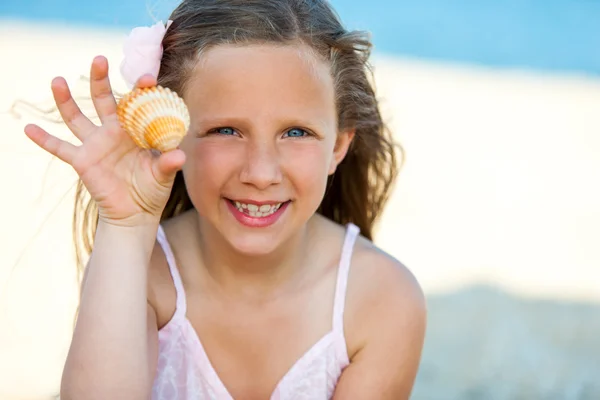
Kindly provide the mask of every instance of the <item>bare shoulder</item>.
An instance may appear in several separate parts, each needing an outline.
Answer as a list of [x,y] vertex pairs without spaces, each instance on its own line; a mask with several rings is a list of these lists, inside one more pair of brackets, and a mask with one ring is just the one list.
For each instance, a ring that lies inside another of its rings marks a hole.
[[347,301],[350,316],[362,325],[367,320],[375,326],[390,328],[400,325],[411,324],[418,325],[422,324],[426,314],[426,306],[425,297],[421,287],[412,272],[401,262],[376,246],[370,241],[360,236],[356,242],[352,260],[348,286],[348,296]]
[[[157,319],[157,324],[159,328],[163,327],[171,318],[175,311],[176,297],[176,292],[173,280],[167,260],[165,250],[158,240],[156,240],[150,260],[148,274],[147,298],[149,304],[155,311]],[[173,244],[176,243],[181,230],[186,228],[186,224],[189,217],[186,213],[168,220],[161,224],[165,235],[166,241],[174,252]]]
[[415,295],[420,299],[423,293],[415,277],[409,269],[400,261],[373,244],[372,242],[359,235],[355,245],[351,269],[355,278],[366,279],[362,286],[365,291],[374,290],[378,293],[385,289],[387,294],[397,294],[400,290],[406,295]]
[[371,315],[378,320],[388,321],[397,319],[408,313],[416,319],[423,318],[426,312],[425,296],[413,273],[401,262],[385,252],[363,237],[359,237],[354,248],[348,286],[348,297],[349,309],[356,312],[357,317],[367,316]]
[[[353,249],[347,290],[345,319],[358,322],[361,326],[364,318],[373,318],[384,323],[395,316],[399,316],[408,313],[414,316],[415,321],[425,316],[426,307],[424,294],[417,280],[408,267],[398,260],[378,247],[371,241],[360,235],[356,241]],[[327,220],[323,220],[320,226],[322,233],[320,238],[325,247],[336,249],[341,247],[346,231],[344,227]]]
[[382,393],[382,398],[399,399],[408,398],[418,369],[425,335],[427,314],[425,296],[413,273],[401,262],[377,247],[365,238],[360,237],[355,245],[350,271],[344,319],[346,339],[351,363],[341,380],[336,391],[336,398],[369,398],[369,393]]

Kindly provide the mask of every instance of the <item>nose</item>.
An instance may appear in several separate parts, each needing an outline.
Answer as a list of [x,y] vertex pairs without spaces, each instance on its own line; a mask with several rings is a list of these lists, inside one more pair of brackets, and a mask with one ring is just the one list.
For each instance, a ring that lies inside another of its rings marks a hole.
[[248,143],[246,147],[245,161],[240,174],[240,179],[242,183],[253,185],[258,189],[263,190],[274,184],[282,183],[282,175],[280,163],[280,156],[275,143],[269,143],[265,141],[260,141],[256,140]]

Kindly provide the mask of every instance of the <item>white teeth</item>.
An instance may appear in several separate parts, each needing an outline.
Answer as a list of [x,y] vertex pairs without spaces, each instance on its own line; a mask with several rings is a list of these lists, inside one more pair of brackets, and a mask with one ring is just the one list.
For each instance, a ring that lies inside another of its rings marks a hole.
[[235,200],[235,205],[237,209],[241,212],[243,212],[248,215],[256,218],[261,217],[265,217],[272,214],[278,210],[282,204],[282,203],[275,204],[271,205],[263,205],[259,206],[254,204],[249,204],[241,203]]

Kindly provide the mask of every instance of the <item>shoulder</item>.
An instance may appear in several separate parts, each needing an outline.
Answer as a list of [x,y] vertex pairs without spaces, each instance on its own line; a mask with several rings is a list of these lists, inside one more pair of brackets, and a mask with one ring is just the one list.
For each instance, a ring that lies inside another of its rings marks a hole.
[[[185,213],[161,223],[161,227],[164,233],[165,241],[162,246],[158,239],[158,233],[150,259],[148,273],[147,296],[148,303],[155,311],[157,318],[157,323],[159,328],[165,325],[170,319],[175,311],[176,297],[177,296],[167,257],[168,245],[175,261],[178,257],[177,256],[178,241],[184,236],[181,231],[186,229],[189,224],[190,215]],[[172,265],[177,269],[180,265]]]
[[150,271],[153,272],[169,270],[167,259],[167,252],[171,253],[176,260],[181,247],[181,242],[189,238],[193,230],[194,218],[195,216],[193,212],[189,211],[162,222],[159,229],[162,229],[164,236],[162,245],[159,241],[157,232],[157,237],[151,257],[150,262]]
[[150,259],[147,280],[147,301],[153,310],[156,316],[157,328],[161,328],[168,322],[175,310],[176,298],[176,292],[173,283],[166,255],[166,250],[156,239]]
[[362,236],[356,242],[350,270],[344,319],[345,333],[350,363],[336,390],[336,398],[346,398],[367,399],[373,393],[381,393],[383,398],[397,399],[409,397],[418,369],[425,335],[427,314],[425,296],[415,277],[407,267],[398,260],[383,251]]
[[352,259],[349,279],[347,304],[349,321],[363,327],[357,336],[361,338],[355,347],[356,352],[365,345],[375,332],[381,329],[406,333],[411,330],[415,331],[417,336],[424,329],[426,317],[426,300],[422,289],[412,272],[401,262],[385,252],[363,237],[359,237],[356,242]]

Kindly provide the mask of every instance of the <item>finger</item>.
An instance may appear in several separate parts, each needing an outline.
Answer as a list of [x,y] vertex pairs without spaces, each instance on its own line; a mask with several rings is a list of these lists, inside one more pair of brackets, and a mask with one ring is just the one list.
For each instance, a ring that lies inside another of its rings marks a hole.
[[95,109],[99,117],[103,124],[109,121],[116,121],[117,119],[116,111],[117,111],[115,99],[112,90],[108,74],[108,62],[106,58],[102,56],[94,57],[91,68],[90,79],[90,91]]
[[185,162],[185,153],[179,149],[178,149],[161,154],[153,163],[153,173],[156,180],[161,184],[167,186],[173,182],[176,172],[180,170]]
[[58,77],[52,80],[51,87],[54,99],[60,114],[68,127],[75,136],[82,141],[92,133],[96,127],[81,111],[72,96],[67,83],[62,77]]
[[157,85],[157,81],[155,77],[151,74],[145,74],[140,77],[136,83],[135,87],[138,88],[152,87]]
[[77,147],[72,144],[57,138],[49,134],[44,130],[36,125],[28,124],[24,129],[27,136],[36,144],[51,154],[63,161],[71,165],[77,150]]

